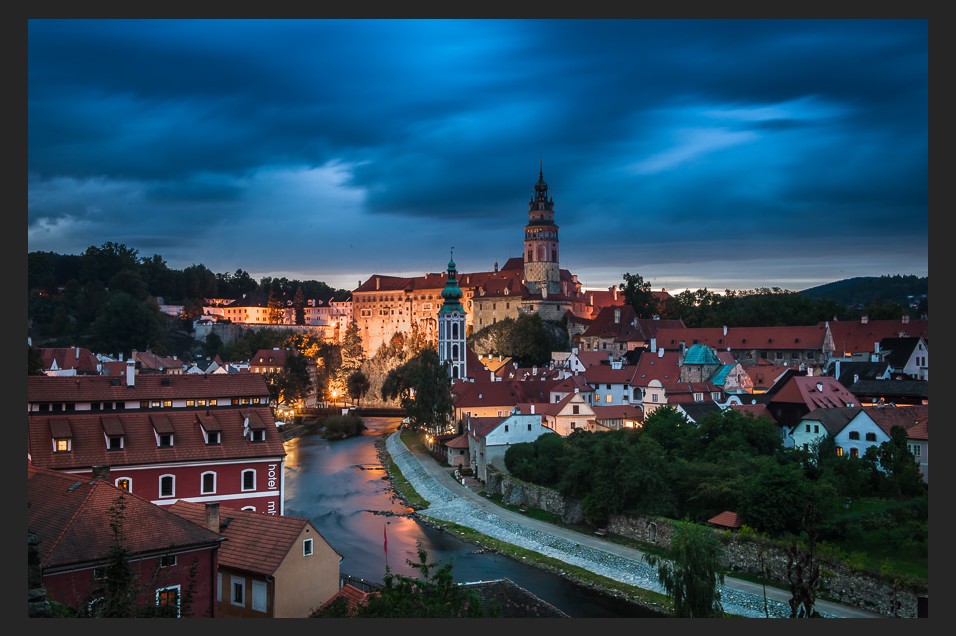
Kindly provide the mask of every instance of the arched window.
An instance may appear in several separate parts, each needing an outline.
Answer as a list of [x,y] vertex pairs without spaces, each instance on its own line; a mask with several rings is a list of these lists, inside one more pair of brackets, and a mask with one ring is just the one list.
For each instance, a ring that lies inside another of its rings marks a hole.
[[216,491],[216,473],[212,471],[208,471],[201,474],[201,494],[214,494]]
[[459,358],[459,349],[457,344],[453,344],[455,345],[452,345],[452,360],[458,360]]
[[459,323],[455,322],[451,324],[452,332],[451,338],[457,340],[459,337]]

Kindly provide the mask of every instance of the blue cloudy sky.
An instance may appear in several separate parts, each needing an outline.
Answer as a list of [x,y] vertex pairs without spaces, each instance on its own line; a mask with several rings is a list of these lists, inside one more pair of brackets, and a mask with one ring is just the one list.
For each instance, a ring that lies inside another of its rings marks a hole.
[[28,250],[75,254],[108,241],[122,243],[178,269],[201,263],[215,272],[320,280],[350,290],[373,274],[414,275],[443,270],[452,247],[460,271],[486,271],[521,253],[528,203],[541,164],[551,190],[561,242],[561,263],[591,289],[616,285],[626,271],[639,274],[656,287],[726,289],[779,287],[795,291],[849,277],[928,273],[928,21],[923,19],[807,20],[498,19],[70,20],[33,19],[28,28]]

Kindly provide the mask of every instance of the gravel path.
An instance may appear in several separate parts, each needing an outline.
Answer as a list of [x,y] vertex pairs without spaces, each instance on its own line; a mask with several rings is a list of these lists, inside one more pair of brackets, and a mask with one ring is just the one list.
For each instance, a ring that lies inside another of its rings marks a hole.
[[[430,455],[412,453],[401,440],[399,431],[387,437],[385,448],[404,476],[421,496],[429,502],[429,507],[415,512],[420,516],[465,526],[493,538],[555,559],[629,585],[666,594],[657,580],[656,569],[645,562],[641,552],[588,535],[549,524],[503,509],[458,483],[450,474],[448,468],[441,466]],[[725,576],[725,583],[721,588],[721,599],[725,612],[742,617],[765,618],[764,598],[761,586]],[[778,589],[767,587],[768,612],[771,618],[789,618],[788,593]],[[834,604],[817,602],[817,609],[825,617],[876,617],[880,615]]]

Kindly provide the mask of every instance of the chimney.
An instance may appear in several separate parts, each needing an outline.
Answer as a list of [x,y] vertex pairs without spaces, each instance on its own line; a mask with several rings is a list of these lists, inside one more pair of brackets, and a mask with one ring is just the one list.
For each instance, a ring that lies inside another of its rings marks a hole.
[[101,479],[105,481],[109,480],[110,474],[110,467],[102,465],[96,465],[92,467],[92,480]]
[[862,317],[861,315],[861,324],[868,324],[868,317],[867,315],[863,315]]
[[79,360],[80,356],[80,348],[81,347],[77,346],[75,348],[75,356],[77,361]]
[[656,336],[652,336],[650,340],[650,352],[654,353],[655,352],[657,351]]
[[662,348],[658,350],[658,358],[662,358],[664,354],[664,349]]
[[127,387],[131,387],[135,386],[135,362],[132,358],[126,361],[126,383]]
[[723,335],[726,336],[728,332],[728,328],[725,324],[723,327]]
[[380,278],[378,277],[376,277],[376,290],[379,290],[380,286]]
[[880,345],[879,341],[875,341],[877,342],[874,342],[874,353],[879,353],[880,351]]
[[906,315],[902,316],[902,322],[903,324],[907,324],[910,322],[910,318],[909,315]]
[[218,533],[220,530],[220,504],[217,502],[205,503],[205,525],[207,529]]
[[613,286],[609,289],[612,293],[612,297],[614,301],[616,301],[618,296],[618,288],[615,286]]
[[530,405],[530,414],[535,414],[535,406],[532,402]]
[[490,381],[494,382],[495,380],[495,376],[494,372],[490,372],[489,370],[490,376]]
[[621,310],[617,308],[614,311],[614,323],[616,324],[620,323]]

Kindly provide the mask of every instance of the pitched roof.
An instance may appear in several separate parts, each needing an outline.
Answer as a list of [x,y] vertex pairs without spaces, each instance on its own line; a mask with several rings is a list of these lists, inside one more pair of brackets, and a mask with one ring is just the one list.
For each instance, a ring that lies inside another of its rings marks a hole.
[[[220,534],[226,538],[219,552],[219,565],[261,574],[273,575],[293,548],[297,548],[297,541],[304,530],[308,529],[324,542],[322,535],[308,520],[296,517],[220,507]],[[196,524],[204,524],[206,517],[206,504],[179,499],[168,507],[171,512]]]
[[707,522],[717,526],[736,529],[742,526],[738,513],[731,511],[725,511],[707,520],[709,521]]
[[765,417],[776,424],[776,419],[769,410],[765,403],[757,403],[755,404],[743,404],[739,405],[733,404],[728,407],[732,409],[744,413],[748,413],[755,417]]
[[928,405],[916,405],[912,406],[890,407],[864,407],[865,413],[889,436],[893,426],[899,426],[906,429],[908,439],[921,439],[928,440]]
[[130,358],[135,361],[138,368],[144,371],[164,371],[170,369],[182,369],[184,365],[182,361],[175,358],[170,358],[158,355],[148,351],[142,352],[134,350]]
[[[813,421],[820,422],[828,433],[832,436],[836,435],[863,410],[860,406],[851,407],[843,407],[818,408],[811,411],[801,418],[801,422],[808,421]],[[800,423],[795,426],[799,427]]]
[[783,403],[797,403],[807,405],[810,409],[821,408],[846,407],[850,404],[859,405],[859,399],[835,379],[827,376],[792,376],[780,388],[772,398],[770,402]]
[[643,409],[635,405],[613,405],[603,406],[595,405],[591,407],[597,421],[623,419],[632,419],[636,421],[644,421],[644,416]]
[[115,539],[106,524],[121,495],[125,506],[123,514],[124,547],[133,555],[165,549],[179,549],[191,547],[210,547],[222,541],[220,536],[202,526],[172,514],[166,509],[136,495],[122,490],[103,480],[84,478],[28,464],[27,503],[27,522],[29,530],[36,533],[40,540],[38,548],[42,567],[53,568],[91,564],[106,559]]
[[99,361],[89,349],[81,347],[67,347],[63,348],[38,348],[43,369],[49,370],[55,367],[60,370],[75,369],[78,374],[97,374]]
[[718,350],[734,349],[741,350],[788,350],[797,349],[802,350],[813,349],[822,351],[826,335],[825,325],[821,324],[814,326],[742,327],[694,328],[675,329],[669,328],[659,329],[657,333],[657,346],[670,350],[679,348],[681,341],[688,347],[694,344],[705,344]]
[[635,312],[632,305],[623,305],[603,307],[593,319],[590,325],[582,335],[583,338],[596,338],[609,339],[620,342],[645,341],[645,336],[637,325]]
[[665,384],[675,381],[680,377],[679,353],[673,351],[669,352],[658,350],[658,352],[642,355],[637,365],[637,369],[631,381],[631,386],[646,387],[650,381],[655,379]]
[[892,379],[878,380],[864,380],[860,379],[847,388],[856,395],[875,397],[882,397],[892,401],[893,398],[928,398],[928,380],[896,380]]
[[221,398],[225,396],[260,397],[270,397],[264,378],[259,374],[247,373],[246,374],[202,375],[181,374],[175,375],[135,375],[133,385],[127,386],[126,377],[92,376],[60,377],[28,376],[28,403],[47,403],[116,402],[191,398],[198,399]]
[[493,608],[497,610],[496,618],[524,618],[528,617],[543,618],[570,618],[568,614],[533,594],[528,590],[519,586],[507,578],[497,580],[460,583],[462,587],[473,592],[479,597],[482,608],[487,612]]
[[713,348],[702,344],[694,344],[685,351],[684,357],[681,363],[683,365],[719,365],[721,362],[714,351]]
[[836,377],[845,386],[849,387],[855,382],[855,378],[862,380],[875,380],[886,375],[889,366],[889,362],[851,361],[840,361],[839,368],[839,376],[835,376],[837,364],[833,363],[828,369],[830,377]]
[[626,365],[616,369],[609,365],[597,365],[586,368],[582,373],[586,381],[591,384],[620,384],[629,385],[638,369],[637,365]]
[[[703,402],[678,402],[680,409],[684,411],[689,419],[698,424],[702,418],[710,413],[721,412],[721,406],[711,400]],[[670,395],[668,395],[669,400],[670,402]]]
[[[174,462],[216,461],[262,457],[283,457],[285,453],[282,439],[275,426],[271,410],[267,406],[248,409],[227,408],[213,411],[182,410],[163,413],[166,418],[156,419],[157,412],[120,411],[109,414],[98,412],[73,412],[66,415],[31,415],[28,419],[28,453],[35,465],[59,470],[84,469],[99,465],[116,467]],[[253,442],[243,435],[246,415],[264,428],[265,441]],[[69,427],[72,441],[70,452],[54,452],[52,440],[55,434],[61,434],[65,426]],[[165,429],[171,427],[173,432],[173,447],[158,447],[154,421]],[[114,434],[124,436],[123,449],[107,450],[103,435],[108,428]],[[206,445],[200,426],[205,422],[206,430],[222,430],[220,445]]]
[[919,337],[891,337],[880,340],[880,352],[889,352],[885,360],[896,368],[901,368],[906,365],[920,341]]
[[828,323],[837,356],[847,353],[873,352],[876,344],[885,338],[902,337],[921,337],[928,343],[928,320],[899,320],[833,321],[819,324],[824,327]]
[[355,612],[358,605],[364,602],[370,594],[360,589],[349,583],[346,583],[331,597],[319,607],[320,611],[326,609],[339,598],[345,599],[350,614]]
[[511,407],[520,402],[548,402],[550,386],[549,382],[509,380],[495,381],[477,380],[457,383],[452,386],[453,399],[456,408],[503,406]]
[[793,367],[779,365],[775,365],[768,363],[760,363],[752,365],[742,366],[742,367],[752,381],[755,389],[769,389],[776,385],[788,371],[793,371]]
[[468,420],[468,430],[467,434],[474,439],[478,439],[486,437],[489,433],[495,429],[510,416],[503,416],[501,417],[470,417]]

